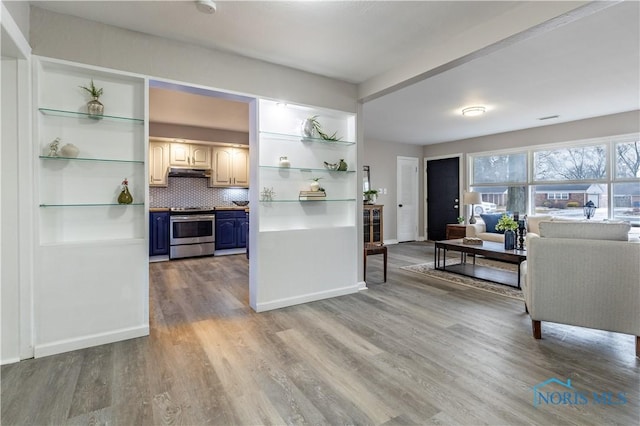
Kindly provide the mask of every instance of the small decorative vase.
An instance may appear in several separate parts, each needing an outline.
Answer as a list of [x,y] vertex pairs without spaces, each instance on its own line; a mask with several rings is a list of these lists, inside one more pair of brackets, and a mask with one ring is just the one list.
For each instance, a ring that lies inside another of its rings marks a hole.
[[65,157],[70,158],[76,158],[79,154],[79,150],[75,145],[71,144],[65,144],[60,150],[61,154]]
[[310,190],[316,192],[314,191],[318,191],[320,187],[320,185],[318,181],[312,181],[310,185]]
[[515,250],[516,235],[514,231],[512,230],[506,230],[504,234],[504,246],[505,250]]
[[290,167],[291,164],[287,157],[288,156],[284,156],[279,158],[279,166],[282,167]]
[[310,118],[303,120],[302,127],[302,134],[304,138],[313,138],[315,128],[314,125],[314,120]]
[[93,98],[93,100],[89,101],[87,104],[88,113],[89,117],[98,119],[102,118],[102,117],[104,110],[104,106],[100,101],[99,103],[98,98]]
[[126,178],[122,185],[122,189],[120,194],[118,197],[118,203],[121,204],[130,204],[133,202],[133,198],[129,191],[128,186]]
[[340,159],[337,171],[347,171],[348,166],[344,159]]

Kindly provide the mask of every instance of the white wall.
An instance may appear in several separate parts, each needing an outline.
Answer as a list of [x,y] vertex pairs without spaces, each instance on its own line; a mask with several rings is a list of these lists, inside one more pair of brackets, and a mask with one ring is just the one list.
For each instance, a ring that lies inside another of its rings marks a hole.
[[1,230],[0,267],[2,327],[2,346],[1,359],[3,363],[17,360],[19,356],[19,263],[17,246],[18,236],[18,229],[16,225],[18,218],[18,206],[17,201],[18,193],[17,180],[18,172],[16,159],[18,155],[17,144],[16,86],[17,66],[17,60],[4,58],[1,63],[2,119],[2,143],[0,151],[1,177],[0,197],[2,201],[1,208]]
[[[397,180],[396,160],[398,156],[415,157],[419,159],[419,167],[422,168],[423,160],[423,147],[416,145],[382,142],[367,136],[365,128],[365,138],[362,159],[362,165],[370,165],[370,176],[372,189],[387,188],[387,194],[378,196],[376,203],[384,205],[384,240],[389,242],[397,240],[397,216],[396,212],[397,200],[396,188]],[[419,223],[419,238],[424,230],[423,219],[423,211],[424,205],[422,196],[423,190],[422,173],[419,173]]]
[[1,322],[0,364],[6,364],[32,355],[30,309],[32,254],[31,234],[32,226],[32,216],[25,208],[30,209],[32,177],[29,122],[28,117],[30,93],[29,92],[30,80],[29,47],[16,22],[2,3],[1,7],[2,35],[2,59],[0,67],[0,90],[2,94],[0,110],[1,123],[0,152],[0,305]]
[[355,85],[265,62],[127,30],[33,7],[31,14],[31,44],[34,54],[138,73],[154,77],[170,79],[235,93],[263,97],[295,103],[336,109],[355,113],[357,89]]

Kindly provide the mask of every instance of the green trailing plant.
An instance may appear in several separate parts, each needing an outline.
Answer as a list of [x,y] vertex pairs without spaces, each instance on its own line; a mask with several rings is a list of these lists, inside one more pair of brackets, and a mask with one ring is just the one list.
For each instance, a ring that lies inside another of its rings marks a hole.
[[499,231],[504,231],[509,230],[514,231],[518,228],[518,224],[512,217],[507,215],[508,214],[503,214],[501,218],[499,220],[495,228]]
[[85,90],[89,93],[92,98],[98,99],[103,93],[103,88],[99,88],[99,90],[95,85],[93,80],[92,78],[89,87],[85,86],[78,86],[81,88]]
[[321,139],[329,141],[340,141],[338,140],[342,139],[337,137],[337,132],[335,132],[331,135],[330,136],[323,132],[321,126],[321,125],[317,119],[318,117],[316,114],[315,116],[309,117],[310,118],[308,120],[312,123],[313,129],[319,135]]
[[463,224],[465,221],[465,217],[463,216],[459,216],[458,218],[457,216],[457,221],[459,224]]
[[378,190],[374,189],[370,189],[370,190],[365,191],[362,193],[366,196],[372,195],[376,195],[378,194]]

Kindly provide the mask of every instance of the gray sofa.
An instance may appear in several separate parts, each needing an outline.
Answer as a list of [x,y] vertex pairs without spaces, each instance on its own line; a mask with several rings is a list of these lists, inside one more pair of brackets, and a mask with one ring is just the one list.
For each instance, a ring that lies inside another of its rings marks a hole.
[[636,356],[640,357],[640,240],[629,240],[630,225],[626,223],[586,222],[567,223],[542,221],[539,226],[540,236],[528,236],[527,259],[521,266],[521,280],[526,307],[532,320],[533,335],[537,339],[541,339],[541,320],[635,335]]

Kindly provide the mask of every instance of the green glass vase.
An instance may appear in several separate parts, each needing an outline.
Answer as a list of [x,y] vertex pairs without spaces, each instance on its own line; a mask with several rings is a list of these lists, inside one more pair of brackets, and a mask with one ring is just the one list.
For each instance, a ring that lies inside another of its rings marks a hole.
[[129,191],[128,187],[127,185],[123,185],[122,191],[118,197],[118,203],[121,204],[130,204],[133,202],[133,198]]

